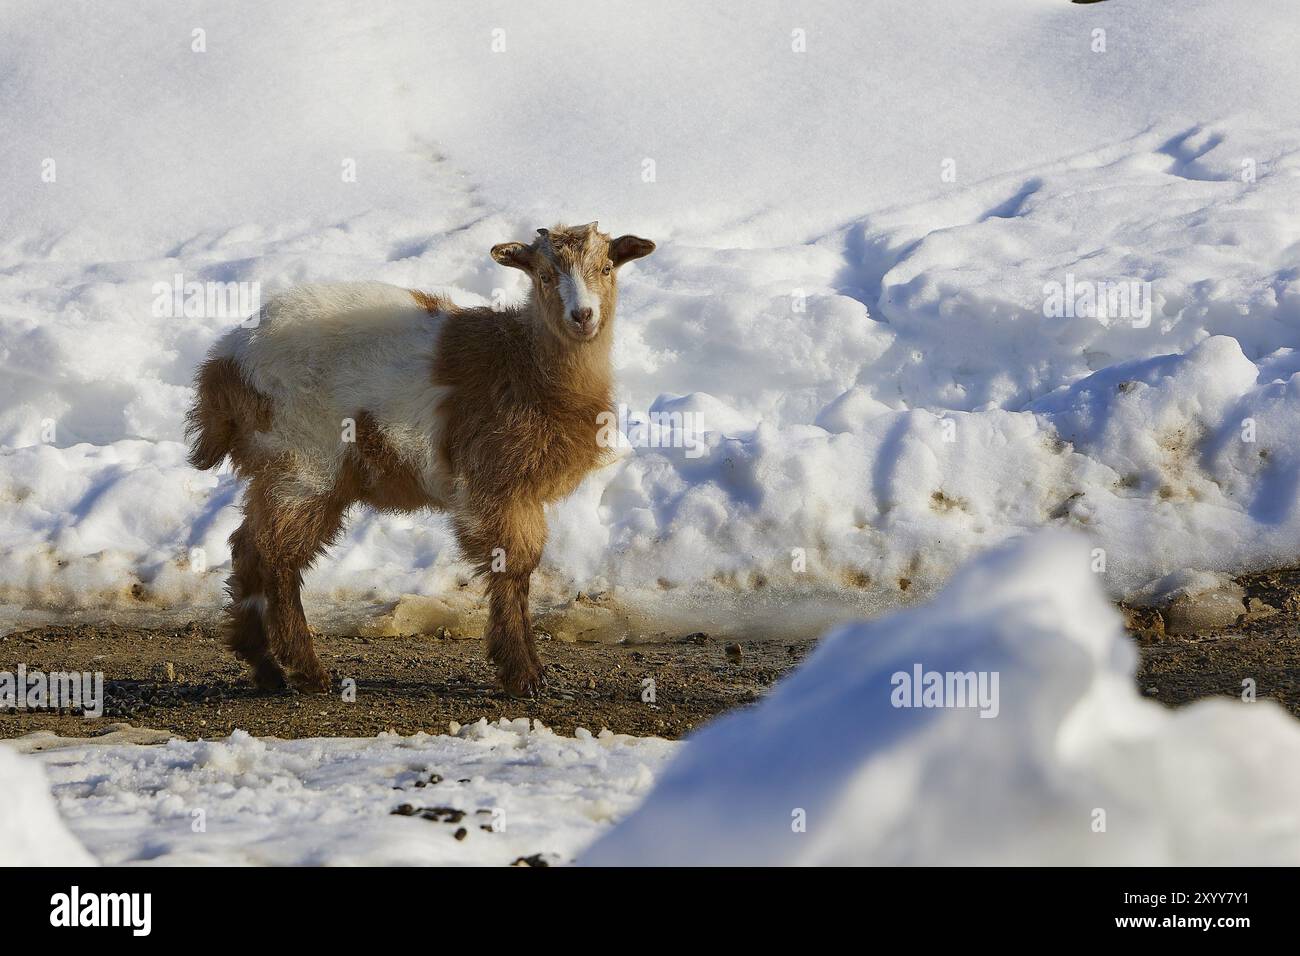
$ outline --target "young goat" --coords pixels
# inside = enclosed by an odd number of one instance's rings
[[[232,535],[228,645],[251,665],[256,685],[276,689],[288,681],[301,690],[327,691],[331,681],[315,652],[300,600],[301,573],[338,535],[348,508],[358,501],[389,512],[433,508],[449,512],[463,553],[488,580],[487,653],[507,691],[519,695],[537,693],[544,673],[534,646],[528,604],[530,575],[539,562],[546,536],[543,505],[567,496],[602,459],[597,417],[611,407],[610,356],[619,266],[653,252],[654,243],[629,234],[612,240],[594,224],[540,230],[532,244],[504,243],[491,248],[492,259],[531,276],[530,296],[511,309],[460,308],[443,298],[376,282],[300,287],[266,302],[256,327],[234,330],[218,342],[197,374],[197,398],[186,419],[192,465],[212,469],[228,456],[246,483],[243,524]]]

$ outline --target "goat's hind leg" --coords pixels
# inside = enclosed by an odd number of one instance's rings
[[[254,685],[263,690],[276,690],[286,687],[285,675],[271,652],[264,619],[267,607],[266,575],[247,519],[230,537],[233,572],[228,581],[227,587],[231,602],[227,609],[228,619],[225,632],[225,642],[236,655],[251,665]]]
[[[331,679],[316,653],[300,598],[302,566],[287,563],[268,567],[269,576],[267,621],[268,631],[277,656],[289,673],[289,682],[297,689],[306,692],[327,693],[331,687]]]
[[[261,512],[255,529],[266,587],[267,606],[264,621],[269,642],[277,660],[288,673],[289,682],[297,689],[307,692],[328,692],[331,686],[330,676],[317,656],[300,599],[302,573],[339,531],[345,507],[332,496],[286,500],[265,493],[260,496]]]

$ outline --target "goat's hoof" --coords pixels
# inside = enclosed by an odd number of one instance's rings
[[[263,691],[277,691],[284,690],[287,686],[287,681],[283,670],[273,660],[265,659],[254,667],[252,679],[255,687]]]
[[[332,689],[332,681],[329,674],[322,669],[304,672],[295,672],[289,677],[289,682],[295,690],[305,694],[329,694]]]
[[[500,679],[503,686],[509,696],[518,699],[538,699],[546,686],[545,668],[540,665],[532,665],[509,674],[501,674]]]

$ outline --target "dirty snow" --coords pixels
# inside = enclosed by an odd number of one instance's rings
[[[1136,654],[1092,569],[1090,552],[1083,539],[1055,531],[991,551],[959,573],[932,603],[831,633],[801,667],[755,707],[724,716],[694,735],[665,769],[641,807],[580,858],[583,863],[656,865],[1055,864],[1117,865],[1296,864],[1300,861],[1300,728],[1277,704],[1214,698],[1173,712],[1139,697],[1133,678]],[[898,674],[912,675],[919,665],[923,673],[999,675],[992,706],[936,707],[900,706]]]
[[[238,730],[227,739],[146,746],[114,743],[48,747],[22,759],[0,745],[0,778],[8,789],[11,771],[22,770],[21,782],[47,774],[54,804],[73,834],[105,865],[507,865],[539,854],[549,866],[567,863],[615,820],[625,816],[651,785],[654,773],[676,745],[664,740],[582,731],[568,739],[522,719],[460,726],[455,734],[295,740],[258,739]],[[57,821],[48,796],[42,806],[0,807],[0,835],[7,836],[31,808]],[[445,812],[434,818],[392,814],[405,803],[417,810],[461,811],[462,818]]]

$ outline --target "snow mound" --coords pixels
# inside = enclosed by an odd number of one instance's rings
[[[189,469],[179,440],[197,362],[244,314],[173,306],[175,280],[273,292],[315,281],[371,280],[436,289],[468,304],[521,294],[523,277],[490,261],[488,248],[563,218],[656,239],[658,252],[624,271],[615,341],[616,399],[627,406],[628,448],[552,512],[537,597],[567,612],[576,593],[605,594],[619,612],[651,612],[665,629],[750,630],[795,603],[813,630],[930,592],[972,554],[1044,524],[1083,528],[1107,554],[1106,590],[1120,597],[1184,567],[1227,573],[1295,561],[1300,532],[1300,279],[1295,264],[1300,198],[1300,105],[1291,39],[1300,27],[1300,4],[1261,0],[1228,17],[1217,3],[1073,5],[1059,0],[985,0],[979,17],[955,17],[947,0],[916,0],[863,15],[860,2],[837,0],[794,11],[767,1],[737,19],[695,4],[623,6],[593,33],[585,4],[463,9],[402,1],[359,13],[338,2],[232,0],[197,17],[165,0],[141,0],[149,13],[129,25],[91,0],[68,0],[53,10],[10,11],[0,61],[13,65],[1,90],[0,222],[0,626],[73,612],[215,611],[230,560],[225,541],[240,519],[235,479]],[[449,624],[477,603],[444,518],[356,513],[335,549],[305,580],[312,612],[449,594]],[[609,96],[590,97],[592,75],[627,77]],[[545,75],[548,97],[522,96]]]
[[[759,706],[722,718],[696,734],[666,768],[642,806],[581,857],[587,864],[1296,864],[1300,857],[1300,727],[1275,705],[1214,699],[1172,713],[1139,697],[1132,683],[1135,655],[1092,572],[1090,550],[1075,537],[1055,532],[993,550],[966,568],[930,604],[837,631]],[[999,675],[985,706],[895,706],[927,700],[901,691],[919,666],[922,673]]]
[[[45,775],[38,761],[21,755],[6,746],[0,746],[0,791],[4,795],[0,805],[0,866],[85,866],[94,864],[95,860],[69,831],[55,807]]]
[[[255,738],[240,730],[223,740],[190,742],[173,740],[162,746],[102,745],[67,747],[40,753],[59,807],[72,830],[108,864],[231,865],[507,865],[539,854],[550,864],[566,862],[636,804],[650,787],[655,772],[676,745],[669,741],[579,730],[572,738],[557,736],[538,722],[521,719],[457,726],[455,735],[383,735],[368,739],[330,738],[288,741]],[[393,812],[406,804],[412,813]]]

